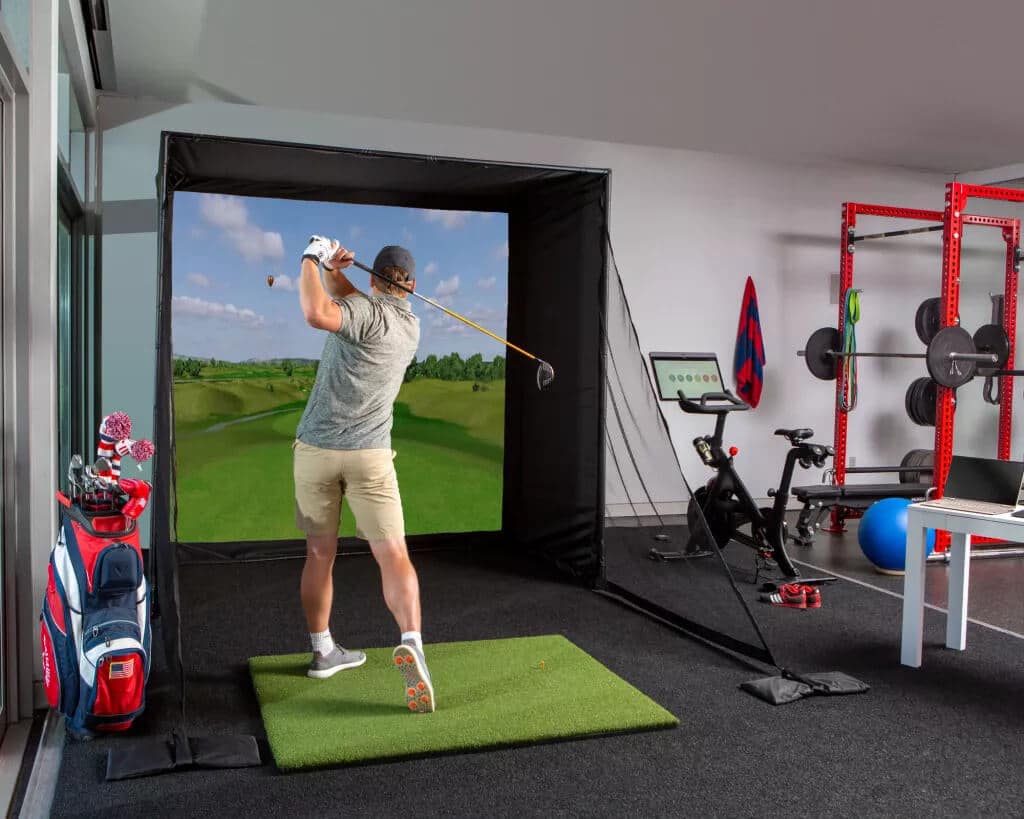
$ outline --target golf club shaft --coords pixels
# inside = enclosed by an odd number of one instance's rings
[[[433,300],[416,292],[411,288],[401,283],[394,281],[387,276],[375,271],[370,267],[354,259],[352,259],[353,265],[366,272],[378,277],[392,285],[401,289],[408,293],[417,297],[454,318],[481,332],[509,348],[534,361],[541,361],[538,357],[524,350],[516,345],[497,335],[469,319],[464,317]]]

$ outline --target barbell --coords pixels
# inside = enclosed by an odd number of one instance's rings
[[[929,374],[939,385],[955,389],[973,379],[980,365],[987,365],[985,369],[999,369],[1005,366],[1009,356],[1009,341],[1005,330],[997,325],[990,324],[980,327],[973,336],[960,326],[951,326],[940,329],[932,338],[925,353],[866,352],[841,350],[842,340],[838,330],[831,327],[821,328],[811,333],[804,350],[798,351],[798,355],[803,356],[812,375],[823,380],[835,380],[837,376],[837,360],[856,357],[925,359]]]

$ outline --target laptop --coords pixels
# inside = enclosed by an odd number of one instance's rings
[[[1024,462],[953,455],[945,486],[944,498],[922,502],[921,506],[990,515],[998,515],[1014,511],[1021,504],[1022,482],[1024,478]]]

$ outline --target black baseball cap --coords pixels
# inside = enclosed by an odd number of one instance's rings
[[[411,253],[406,249],[400,246],[386,246],[378,252],[373,264],[374,271],[383,274],[384,269],[388,267],[398,267],[406,271],[409,280],[415,280],[415,262]]]

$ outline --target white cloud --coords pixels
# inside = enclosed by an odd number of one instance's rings
[[[478,305],[464,313],[465,317],[496,333],[500,334],[506,320],[505,314],[499,310]],[[435,312],[427,324],[430,328],[439,332],[452,335],[470,335],[478,333],[476,329],[442,312]],[[452,298],[437,300],[451,309]]]
[[[200,200],[200,214],[203,220],[211,225],[227,230],[244,228],[248,223],[248,213],[245,204],[239,198],[218,194],[206,194]]]
[[[284,246],[281,234],[275,231],[266,231],[250,222],[247,209],[242,199],[218,194],[205,194],[200,201],[200,214],[205,223],[220,229],[224,237],[234,245],[237,252],[249,263],[258,263],[265,259],[280,259],[284,257]]]
[[[191,273],[186,277],[189,283],[202,288],[210,288],[210,281],[205,275],[198,273]]]
[[[350,227],[349,232],[350,239],[355,240],[361,238],[364,234],[364,229],[360,226],[354,225]]]
[[[428,262],[424,269],[424,273],[427,275],[431,275],[437,272],[438,266],[436,262],[430,261],[432,262]]]
[[[401,233],[402,238],[405,243],[411,244],[414,240],[414,236],[412,232],[407,227],[403,227]]]
[[[436,297],[441,298],[453,296],[459,292],[460,281],[458,274],[447,279],[443,279],[439,282],[435,292]]]
[[[439,223],[446,229],[455,229],[464,227],[468,221],[474,214],[474,212],[468,211],[462,211],[440,210],[428,209],[423,211],[424,219],[429,223]]]
[[[466,312],[466,317],[494,331],[496,326],[500,323],[504,324],[506,320],[506,316],[504,312],[495,308],[484,307],[479,305]]]
[[[273,290],[294,291],[297,289],[297,280],[287,275],[278,275],[274,277]]]
[[[185,296],[173,296],[172,301],[172,308],[175,316],[191,316],[221,320],[240,324],[246,327],[255,328],[262,327],[266,323],[264,317],[247,308],[239,308],[232,304],[226,303],[213,302],[198,298]]]
[[[496,276],[492,276],[482,279],[478,280],[477,284],[481,289],[488,290],[493,289],[496,284],[497,280]]]
[[[509,256],[509,246],[507,241],[497,248],[494,255],[498,258],[502,258],[507,259]]]

